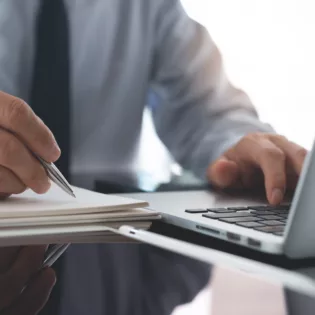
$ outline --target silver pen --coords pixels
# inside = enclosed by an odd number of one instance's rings
[[[47,162],[41,158],[37,155],[36,156],[36,157],[42,165],[46,171],[47,172],[47,176],[55,183],[64,191],[71,196],[75,198],[76,197],[70,185],[62,174],[58,169],[53,163]],[[49,253],[48,252],[46,258],[43,263],[42,268],[47,267],[51,267],[54,263],[67,249],[70,245],[70,243],[66,243],[68,244],[61,244],[53,246]]]
[[[42,265],[42,268],[48,267],[52,267],[52,266],[58,259],[67,249],[70,245],[69,243],[67,244],[61,244],[57,245],[57,244],[52,246],[51,249],[49,249],[45,256],[45,258]]]
[[[75,198],[76,197],[70,185],[67,181],[62,174],[54,164],[49,162],[44,161],[43,159],[36,155],[37,158],[40,162],[46,171],[49,178],[55,183],[63,190],[68,194]]]

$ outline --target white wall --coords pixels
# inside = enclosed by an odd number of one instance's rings
[[[191,16],[206,26],[223,54],[228,74],[233,82],[247,91],[258,109],[262,119],[271,123],[278,131],[305,146],[309,147],[312,143],[315,129],[315,86],[315,2],[311,0],[182,0],[183,4]]]

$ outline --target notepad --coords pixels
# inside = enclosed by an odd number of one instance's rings
[[[12,196],[6,200],[0,202],[0,246],[8,246],[55,243],[75,243],[124,242],[128,240],[115,234],[111,231],[127,223],[137,228],[148,229],[153,221],[161,218],[159,213],[145,208],[149,206],[147,202],[113,195],[106,195],[75,187],[73,188],[77,198],[73,198],[64,193],[57,185],[53,184],[51,188],[46,194],[40,195],[28,190],[21,194]]]

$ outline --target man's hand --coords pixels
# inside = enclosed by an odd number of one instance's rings
[[[43,308],[56,281],[54,271],[49,268],[39,271],[43,260],[46,246],[30,246],[28,247],[14,247],[0,248],[0,313],[4,315],[35,315]]]
[[[239,142],[216,161],[208,168],[207,175],[210,182],[219,188],[223,189],[230,188],[243,188],[248,189],[260,186],[265,188],[268,200],[272,204],[277,204],[282,201],[286,190],[294,189],[298,180],[307,151],[299,145],[289,141],[283,136],[271,134],[258,133],[256,134],[250,134],[242,138]]]
[[[54,162],[60,157],[60,151],[52,134],[42,121],[38,118],[27,104],[20,99],[9,95],[0,91],[0,197],[4,197],[14,193],[22,193],[26,188],[30,188],[37,193],[44,193],[50,188],[50,182],[44,169],[30,151],[31,150],[36,153],[48,162]]]

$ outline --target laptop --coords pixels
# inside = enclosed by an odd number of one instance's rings
[[[152,209],[159,211],[162,215],[165,222],[187,229],[250,248],[259,251],[271,254],[284,255],[290,258],[302,258],[315,257],[315,144],[308,154],[304,163],[301,175],[291,203],[282,204],[278,206],[271,206],[261,201],[224,196],[215,192],[199,191],[159,193],[149,194],[146,198]]]

